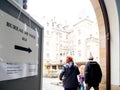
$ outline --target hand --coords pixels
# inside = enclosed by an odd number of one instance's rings
[[[64,78],[62,78],[62,81],[64,81]]]
[[[61,81],[65,81],[64,80],[63,76],[62,78],[60,78]]]
[[[88,87],[88,83],[85,83],[86,87]]]

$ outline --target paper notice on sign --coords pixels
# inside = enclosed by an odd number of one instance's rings
[[[37,66],[39,65],[31,64],[25,64],[11,63],[0,63],[0,81],[7,80],[16,79],[25,77],[37,75],[38,73],[38,71]]]

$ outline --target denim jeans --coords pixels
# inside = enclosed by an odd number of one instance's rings
[[[84,84],[85,83],[81,82],[80,90],[84,90]]]

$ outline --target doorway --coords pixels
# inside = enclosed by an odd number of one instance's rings
[[[110,90],[110,41],[109,36],[110,38],[109,34],[110,30],[109,29],[109,25],[107,13],[105,5],[103,0],[90,0],[95,12],[98,24],[99,31],[99,35],[100,41],[99,40],[100,49],[99,47],[100,53],[100,64],[102,68],[103,75],[102,84],[104,88],[105,89],[100,89],[103,90]],[[59,49],[60,53],[58,54],[54,53],[54,55],[55,55],[59,58],[56,58],[57,59],[59,59],[59,64],[61,65],[51,65],[49,57],[51,56],[48,52],[47,54],[46,52],[47,56],[46,60],[47,62],[46,67],[42,67],[45,68],[47,68],[49,71],[51,66],[52,67],[55,69],[61,69],[61,68],[63,64],[63,59],[62,61],[63,57],[61,57],[65,55],[65,53],[62,53],[65,51],[60,50],[60,46]],[[51,21],[53,22],[52,25],[53,26],[57,23],[55,22],[54,22],[56,18],[55,16]],[[56,33],[60,36],[58,38],[60,42],[61,33]],[[71,50],[71,54],[74,54],[75,53],[74,50]],[[47,32],[50,36],[50,32],[46,30],[48,29],[44,28]],[[58,26],[57,24],[57,28],[61,27],[60,23]],[[39,16],[36,16],[37,19],[40,20]],[[46,42],[46,44],[51,45],[49,42]],[[55,58],[54,56],[53,55],[52,58],[53,61]],[[52,45],[55,43],[53,42],[57,40],[54,40],[53,40]],[[62,47],[62,44],[59,42],[58,41],[58,46],[60,43]],[[47,23],[48,27],[50,24],[51,23]],[[51,50],[51,51],[55,51],[56,48],[53,49],[55,50]],[[79,50],[79,55],[81,55],[81,53]],[[46,51],[48,51],[48,49],[49,48],[44,48],[47,49]],[[72,11],[74,9],[71,9],[71,13]],[[45,9],[45,10],[49,10],[47,9],[49,8]],[[57,71],[53,71],[51,72],[55,72]],[[50,65],[47,66],[47,64],[48,64]],[[61,16],[64,17],[64,16],[65,15]],[[47,40],[50,41],[50,39]],[[81,43],[81,41],[78,42]],[[32,9],[34,8],[33,6]],[[57,11],[59,11],[58,9]],[[44,16],[43,18],[45,18]],[[64,28],[66,28],[65,26]],[[55,37],[53,38],[55,39]]]
[[[90,0],[95,12],[98,24],[99,32],[99,47],[100,45],[99,49],[100,61],[100,65],[102,69],[103,74],[102,81],[100,86],[100,90],[110,90],[110,40],[109,36],[110,38],[109,34],[110,30],[109,29],[109,25],[107,13],[105,5],[103,0]],[[54,72],[56,76],[53,76],[53,77],[57,77],[56,71],[58,68],[59,70],[59,65],[61,68],[64,63],[62,59],[62,56],[66,53],[62,53],[65,52],[61,50],[59,46],[58,49],[59,47],[59,52],[61,52],[57,54],[57,57],[59,57],[55,59],[57,59],[61,62],[58,64],[54,64],[52,65],[50,61],[50,59],[48,59],[46,64],[45,64],[48,70],[51,72],[49,73],[51,74],[47,74],[49,75],[53,75],[53,72]],[[59,37],[58,37],[59,41],[58,44],[62,46],[62,45],[60,41],[61,38],[59,38],[62,37],[62,34],[58,32],[57,34]],[[55,20],[57,18],[53,18],[52,21],[52,22],[53,28],[56,23]],[[71,49],[71,55],[75,55],[73,54],[76,53],[73,49],[73,52]],[[53,48],[55,49],[51,51],[57,51],[57,49]],[[48,58],[50,55],[48,52],[47,54]],[[50,32],[48,31],[47,32],[50,36]],[[47,42],[48,45],[51,45],[49,44],[51,43]],[[79,54],[81,55],[81,53],[79,50]],[[56,58],[52,58],[53,60]],[[54,42],[51,44],[53,45]],[[46,24],[49,25],[49,23]],[[49,41],[51,40],[49,39],[48,39]],[[81,41],[78,42],[81,43]],[[52,71],[51,71],[49,70],[51,70],[52,68]],[[58,27],[60,27],[59,25]],[[54,41],[56,40],[52,40]],[[73,41],[75,41],[74,39]],[[53,69],[54,69],[55,69],[54,71]],[[52,77],[52,76],[49,76],[51,77]],[[55,56],[55,53],[54,54]],[[52,74],[51,73],[52,72]]]

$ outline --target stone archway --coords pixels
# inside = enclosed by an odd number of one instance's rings
[[[94,10],[96,14],[96,16],[98,23],[99,30],[100,42],[100,63],[102,70],[103,74],[102,83],[100,87],[103,87],[99,90],[110,90],[110,41],[109,36],[110,38],[109,33],[109,25],[107,13],[104,2],[103,0],[90,0],[93,6]]]

